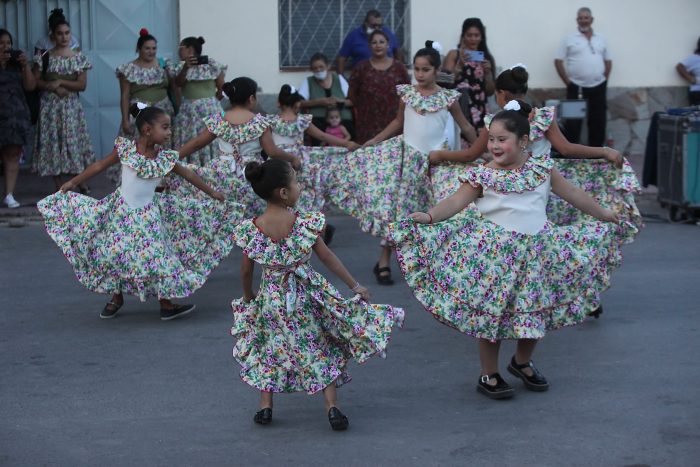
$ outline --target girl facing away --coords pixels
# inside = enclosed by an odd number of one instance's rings
[[[161,320],[170,320],[184,315],[194,310],[194,305],[173,304],[172,299],[187,297],[204,284],[209,274],[234,246],[231,236],[236,223],[243,215],[243,207],[233,203],[223,203],[224,196],[203,182],[197,174],[179,164],[177,151],[161,149],[171,136],[171,119],[163,109],[134,103],[131,109],[139,135],[136,141],[122,137],[117,138],[113,151],[61,186],[60,191],[40,201],[37,206],[44,218],[48,233],[61,249],[73,267],[79,281],[91,291],[113,295],[100,314],[100,318],[114,318],[124,303],[123,293],[136,295],[143,301],[150,296],[159,299]],[[101,200],[71,192],[80,183],[118,163],[121,167],[122,184],[116,191]],[[155,192],[162,178],[171,171],[215,199],[181,198]]]
[[[289,392],[323,393],[326,413],[332,430],[346,430],[349,419],[338,409],[336,387],[351,380],[345,369],[351,358],[360,363],[375,355],[384,357],[393,326],[403,324],[404,310],[390,306],[369,304],[369,291],[357,282],[340,261],[326,246],[320,235],[324,225],[324,216],[318,212],[299,213],[293,209],[300,196],[300,189],[295,172],[287,161],[269,159],[263,163],[251,162],[246,167],[245,175],[256,194],[266,201],[266,207],[260,216],[243,222],[235,229],[234,238],[244,255],[242,271],[243,298],[232,301],[234,320],[232,335],[237,338],[233,354],[241,366],[240,376],[247,383],[261,392],[260,409],[254,416],[255,423],[266,425],[272,421],[273,393]],[[312,267],[310,261],[312,253],[316,254],[323,264],[349,287],[355,296],[349,300]],[[255,292],[252,285],[254,263],[262,265],[263,272],[259,290]]]
[[[599,294],[609,286],[611,272],[622,261],[619,249],[622,242],[616,231],[617,216],[611,209],[603,208],[581,189],[570,184],[558,173],[547,154],[537,158],[528,152],[530,125],[528,119],[531,108],[522,101],[512,101],[490,121],[488,147],[493,159],[487,164],[467,169],[460,178],[461,186],[454,194],[427,211],[412,213],[409,219],[392,225],[390,238],[395,242],[402,271],[418,300],[441,322],[478,339],[481,365],[477,389],[489,398],[498,399],[513,397],[514,390],[499,374],[498,361],[501,340],[517,339],[517,347],[507,370],[522,381],[529,391],[547,391],[549,383],[532,362],[532,355],[538,342],[548,331],[582,322],[588,312],[598,306]],[[555,226],[547,220],[545,209],[551,191],[598,220],[567,226]],[[477,209],[465,209],[473,201]]]

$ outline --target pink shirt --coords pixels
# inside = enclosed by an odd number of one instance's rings
[[[341,127],[340,126],[336,127],[332,127],[328,126],[325,131],[325,133],[329,134],[336,137],[343,140],[344,136],[343,131]]]

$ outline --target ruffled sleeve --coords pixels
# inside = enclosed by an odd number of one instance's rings
[[[160,66],[147,68],[140,67],[131,62],[130,62],[117,66],[116,71],[117,77],[122,77],[131,83],[135,84],[148,86],[157,85],[162,85],[167,79],[167,74],[170,69],[167,65],[164,67]]]
[[[256,236],[258,231],[251,218],[240,223],[233,231],[233,235],[236,245],[241,248],[246,255],[250,255],[251,248],[249,248]]]
[[[469,168],[464,175],[459,176],[459,180],[463,183],[468,183],[475,187],[479,186],[490,189],[500,193],[522,193],[526,191],[531,191],[542,184],[550,177],[550,173],[554,163],[548,155],[544,155],[536,157],[530,156],[524,165],[518,169],[510,170],[493,168],[483,165]]]
[[[161,150],[156,158],[152,159],[146,157],[137,152],[135,143],[131,140],[123,137],[118,137],[115,142],[115,147],[121,163],[135,170],[137,174],[140,178],[149,179],[163,177],[171,171],[179,160],[179,155],[177,151],[171,150]]]
[[[552,124],[555,117],[555,107],[551,106],[549,107],[544,107],[535,109],[534,115],[530,122],[530,140],[535,141],[541,139]]]
[[[313,116],[310,114],[299,114],[298,117],[297,121],[299,130],[302,132],[306,131],[309,127],[311,125]]]
[[[74,60],[72,65],[75,72],[80,72],[92,69],[92,65],[88,57],[81,53],[77,53],[73,58]]]
[[[292,241],[302,250],[302,254],[306,254],[310,253],[312,248],[323,229],[325,224],[325,217],[321,212],[309,211],[311,212],[297,213],[297,227],[294,234],[288,239]]]
[[[460,92],[456,90],[442,89],[435,93],[429,96],[422,96],[414,85],[406,84],[401,84],[396,86],[397,93],[403,102],[407,105],[411,107],[417,112],[421,114],[426,113],[433,113],[450,107],[460,96]]]
[[[231,124],[223,118],[224,112],[218,113],[204,118],[204,122],[208,130],[225,141],[232,144],[239,144],[260,138],[264,132],[271,124],[270,119],[260,114],[256,114],[251,120],[245,123],[236,125]]]

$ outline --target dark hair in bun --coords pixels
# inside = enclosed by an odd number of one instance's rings
[[[227,95],[232,106],[240,105],[244,105],[251,96],[256,96],[257,90],[257,84],[253,79],[246,77],[238,77],[229,82],[224,83],[222,90]]]
[[[155,37],[149,33],[149,31],[145,28],[141,28],[139,32],[139,38],[137,41],[136,50],[138,51],[141,49],[145,42],[149,41],[153,41],[157,43],[157,41]]]
[[[200,37],[189,36],[181,40],[180,45],[187,47],[193,47],[196,56],[200,56],[202,52],[202,47],[205,42],[204,38],[200,36]]]
[[[269,158],[264,163],[256,162],[251,162],[246,165],[245,170],[245,176],[251,185],[255,193],[263,199],[267,200],[271,199],[276,189],[289,187],[293,176],[294,171],[290,163],[281,159]]]
[[[496,78],[495,85],[497,90],[506,91],[516,95],[526,95],[528,88],[528,83],[529,75],[526,69],[520,66],[517,66],[510,69],[505,70]]]
[[[286,107],[290,107],[294,106],[298,102],[304,99],[297,91],[293,92],[291,86],[285,83],[281,88],[278,97],[278,101],[281,106]]]
[[[414,63],[418,57],[425,57],[429,60],[430,65],[437,69],[439,69],[441,65],[441,59],[440,54],[437,50],[432,47],[434,41],[430,40],[425,42],[425,47],[417,51],[413,58]]]
[[[130,114],[135,118],[135,126],[140,132],[145,124],[153,125],[159,117],[168,114],[163,109],[150,106],[143,109],[138,109],[138,104],[135,102],[130,105],[129,110]]]
[[[50,32],[54,33],[57,27],[64,24],[70,27],[70,26],[63,12],[63,9],[59,8],[52,9],[48,20],[48,24]]]
[[[493,118],[491,122],[502,121],[507,131],[514,133],[520,138],[525,135],[529,136],[530,130],[529,116],[533,108],[528,104],[520,100],[516,100],[520,106],[520,110],[503,110],[497,113]]]

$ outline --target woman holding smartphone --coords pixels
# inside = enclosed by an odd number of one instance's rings
[[[484,126],[483,118],[486,114],[486,99],[495,92],[494,78],[495,61],[488,49],[486,39],[485,27],[479,18],[467,18],[463,23],[459,47],[450,51],[446,56],[443,70],[455,74],[455,83],[456,89],[463,93],[468,103],[462,107],[469,122],[478,129]]]

